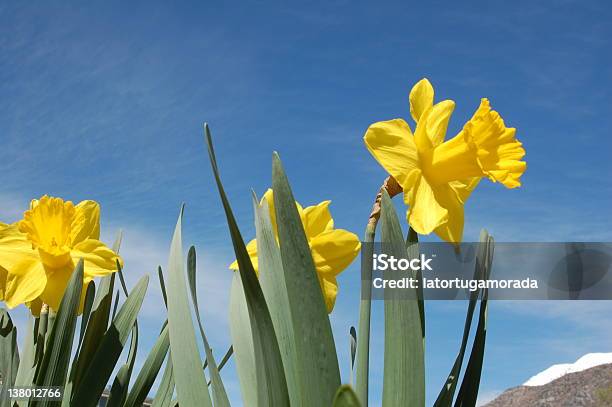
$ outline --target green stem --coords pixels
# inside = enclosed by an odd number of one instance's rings
[[[369,355],[370,327],[371,313],[371,293],[372,289],[371,285],[375,231],[380,215],[382,194],[384,189],[390,197],[392,197],[402,192],[402,188],[392,176],[388,176],[384,181],[377,195],[372,208],[365,231],[364,244],[362,251],[361,297],[360,308],[360,315],[357,339],[356,370],[356,393],[361,403],[361,407],[368,407]]]
[[[369,222],[366,228],[364,242],[364,247],[362,253],[362,281],[359,324],[358,328],[356,362],[356,393],[363,407],[367,407],[368,403],[368,383],[369,361],[370,324],[371,306],[371,292],[372,288],[369,282],[372,277],[372,265],[373,245],[375,234],[376,222]]]

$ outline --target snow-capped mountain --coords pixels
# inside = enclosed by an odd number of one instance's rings
[[[484,407],[600,407],[605,406],[612,407],[612,353],[592,353],[584,356],[572,363],[554,365],[532,377],[522,385],[507,390],[488,404]]]
[[[525,382],[522,386],[541,386],[551,382],[569,373],[580,372],[596,366],[607,364],[612,364],[612,353],[590,353],[583,356],[573,363],[554,365],[535,375]]]

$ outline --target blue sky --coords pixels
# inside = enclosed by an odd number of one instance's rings
[[[484,226],[500,241],[610,241],[612,234],[609,208],[612,195],[612,131],[611,70],[612,7],[604,1],[485,2],[449,5],[441,2],[372,4],[330,1],[299,6],[268,2],[249,2],[229,8],[192,2],[9,4],[0,4],[0,221],[16,221],[30,199],[47,193],[73,200],[94,199],[102,203],[104,237],[111,241],[117,228],[125,229],[126,272],[130,281],[164,263],[180,202],[186,202],[185,241],[196,245],[202,258],[201,303],[214,349],[224,349],[230,341],[227,323],[228,264],[234,257],[202,140],[202,122],[211,124],[223,179],[246,238],[253,236],[250,187],[262,194],[270,183],[272,150],[279,151],[298,200],[307,206],[331,198],[336,225],[361,235],[374,195],[386,175],[363,146],[362,135],[371,122],[409,115],[407,96],[412,84],[426,76],[433,82],[438,100],[449,98],[458,102],[448,133],[454,135],[477,107],[481,97],[488,97],[526,147],[528,166],[521,189],[511,191],[483,181],[466,206],[466,240],[474,240]],[[609,351],[612,323],[609,302],[508,304],[499,302],[491,306],[488,344],[482,388],[486,396],[520,383],[552,363],[572,361],[586,352]],[[437,303],[428,305],[427,382],[431,397],[438,391],[457,351],[465,303]],[[332,318],[341,357],[347,361],[346,331],[357,322],[358,272],[356,263],[341,276],[338,303]],[[382,372],[381,304],[375,304],[372,368]],[[159,292],[153,284],[143,319],[152,330],[161,324]],[[240,401],[232,366],[225,374],[234,400]],[[377,404],[381,380],[374,372],[372,402]]]

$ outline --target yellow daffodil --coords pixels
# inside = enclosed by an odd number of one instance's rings
[[[404,119],[397,119],[375,123],[368,128],[364,138],[367,148],[384,169],[394,177],[402,188],[405,202],[409,207],[407,214],[408,222],[416,232],[423,234],[434,232],[444,240],[455,243],[461,242],[464,220],[463,205],[482,177],[486,177],[509,188],[520,187],[520,178],[526,168],[526,164],[522,159],[525,153],[521,143],[515,137],[515,129],[506,127],[503,120],[497,112],[492,110],[488,99],[482,99],[479,107],[460,132],[450,140],[444,141],[450,117],[456,104],[448,99],[433,105],[434,89],[426,78],[414,85],[409,97],[411,114],[416,124],[414,135]]]
[[[48,304],[51,309],[57,310],[69,279],[78,261],[82,258],[84,262],[84,288],[94,277],[103,276],[116,271],[116,261],[121,259],[110,249],[99,241],[100,229],[99,219],[100,211],[98,203],[90,200],[83,201],[75,206],[72,202],[52,197],[44,196],[39,200],[31,200],[30,209],[24,213],[24,218],[18,222],[10,225],[0,224],[0,297],[10,309],[20,304],[27,304],[35,314],[43,303]]]
[[[328,312],[332,311],[338,291],[336,276],[352,263],[359,252],[361,246],[358,237],[353,233],[340,229],[334,229],[334,222],[329,209],[330,201],[323,201],[317,205],[304,208],[296,202],[297,207],[311,251]],[[264,195],[261,202],[265,200],[268,204],[272,226],[277,239],[278,237],[272,190],[268,189]],[[256,273],[258,273],[258,263],[256,238],[247,243],[247,250]],[[229,267],[233,270],[238,270],[238,264],[235,260]]]

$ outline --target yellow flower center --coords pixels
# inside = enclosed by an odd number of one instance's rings
[[[19,222],[19,230],[23,233],[25,233],[33,248],[38,250],[42,261],[45,265],[54,268],[59,268],[67,264],[71,261],[70,252],[72,245],[70,233],[75,215],[75,209],[73,204],[70,200],[65,202],[61,199],[44,196],[38,201],[34,201],[29,210],[24,213],[24,219]]]

